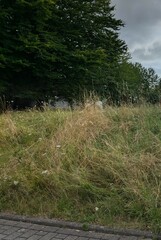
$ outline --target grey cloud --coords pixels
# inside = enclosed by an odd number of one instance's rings
[[[160,60],[161,58],[161,42],[154,42],[152,45],[146,48],[139,48],[134,50],[132,54],[133,54],[134,58],[135,56],[141,60],[148,61],[156,60]]]
[[[160,0],[112,0],[112,5],[113,3],[116,7],[116,17],[121,19],[125,22],[125,26],[122,30],[121,32],[123,37],[127,38],[127,42],[132,46],[132,43],[137,41],[142,42],[147,41],[147,38],[152,39],[154,34],[156,34],[156,29],[160,25],[161,27],[161,5]]]
[[[115,14],[116,18],[121,19],[125,22],[125,27],[121,29],[120,33],[120,37],[125,40],[128,46],[132,56],[132,61],[137,61],[143,63],[147,67],[154,67],[160,74],[161,72],[161,29],[160,31],[161,25],[161,0],[111,0],[111,4],[116,6]]]
[[[161,7],[160,0],[112,0],[112,4],[115,5],[116,5],[116,11],[117,9],[116,16],[121,17],[125,22],[128,20],[127,24],[132,27],[136,28],[136,24],[137,26],[144,25],[152,25],[154,24],[161,19]]]

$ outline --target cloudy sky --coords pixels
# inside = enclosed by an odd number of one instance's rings
[[[116,18],[122,19],[125,23],[125,27],[121,29],[121,36],[120,34],[121,39],[125,40],[129,48],[130,52],[132,56],[132,62],[140,62],[143,66],[147,67],[151,67],[155,69],[156,73],[161,77],[161,0],[111,0],[112,4],[116,6]]]

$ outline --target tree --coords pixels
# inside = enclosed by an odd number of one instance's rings
[[[99,91],[99,86],[110,86],[110,82],[114,82],[114,69],[118,66],[121,56],[124,55],[127,49],[125,42],[119,39],[119,31],[123,24],[121,20],[116,20],[113,13],[114,7],[111,6],[109,0],[87,0],[85,1],[73,0],[0,0],[0,72],[1,76],[0,83],[0,93],[5,95],[38,97],[57,94],[69,97],[76,97],[80,91],[86,89]]]
[[[122,20],[115,20],[113,13],[114,7],[111,6],[109,0],[98,0],[94,1],[90,0],[81,1],[77,0],[58,0],[56,3],[56,12],[58,22],[54,22],[54,28],[63,41],[70,54],[67,59],[65,66],[60,66],[62,73],[62,77],[59,82],[67,83],[69,94],[71,94],[71,88],[75,90],[76,96],[78,93],[78,88],[84,90],[84,88],[98,92],[99,92],[103,85],[109,86],[114,78],[114,70],[118,64],[120,58],[127,50],[125,42],[119,39],[118,32],[123,25]]]
[[[125,59],[120,65],[119,67],[118,76],[118,81],[119,89],[120,101],[131,102],[138,102],[143,100],[144,101],[148,102],[155,103],[159,101],[159,94],[158,87],[160,79],[158,75],[155,72],[153,68],[147,68],[143,67],[140,63],[134,63],[130,62]]]
[[[25,96],[36,97],[49,93],[53,83],[58,77],[58,73],[55,69],[54,65],[58,60],[58,53],[64,52],[65,48],[54,32],[48,27],[48,22],[52,16],[53,7],[55,2],[51,0],[41,1],[34,1],[12,0],[12,1],[0,0],[0,32],[1,36],[0,41],[0,63],[1,83],[3,83],[4,92],[6,95],[17,96]]]

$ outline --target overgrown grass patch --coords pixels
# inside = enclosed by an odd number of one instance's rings
[[[21,214],[63,218],[64,219],[80,221],[86,223],[96,223],[120,226],[144,228],[158,230],[161,223],[161,107],[148,106],[134,107],[128,107],[116,108],[108,107],[103,111],[93,108],[74,111],[51,111],[47,110],[43,113],[34,111],[24,112],[10,112],[0,116],[0,211]]]

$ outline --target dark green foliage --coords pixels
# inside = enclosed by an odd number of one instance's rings
[[[0,0],[0,95],[2,99],[22,98],[43,99],[47,96],[52,97],[56,95],[65,97],[69,99],[77,98],[81,97],[82,93],[92,91],[101,96],[107,99],[109,103],[113,103],[118,105],[122,103],[148,101],[146,102],[155,103],[160,101],[160,88],[159,83],[160,79],[152,68],[146,69],[139,63],[134,64],[129,62],[129,58],[126,43],[119,39],[119,31],[123,24],[122,20],[116,20],[113,13],[114,8],[111,4],[110,0],[82,0],[84,1],[73,0]]]
[[[41,97],[45,95],[52,95],[56,94],[71,97],[78,96],[78,94],[85,89],[89,90],[95,90],[99,92],[104,82],[108,85],[112,78],[113,66],[117,65],[121,57],[126,51],[126,44],[118,38],[118,31],[123,25],[122,20],[116,20],[112,13],[115,7],[111,7],[109,0],[94,1],[88,0],[84,1],[72,0],[46,0],[42,1],[38,0],[0,0],[0,33],[1,37],[0,42],[0,93],[9,96]],[[106,72],[106,79],[103,78]]]
[[[119,96],[120,102],[131,103],[138,103],[145,102],[152,103],[152,104],[160,102],[160,95],[161,93],[159,85],[161,79],[160,78],[155,72],[153,68],[148,68],[148,69],[144,67],[139,63],[132,63],[126,60],[120,64],[118,74],[118,80]]]
[[[55,70],[55,64],[58,60],[58,53],[64,52],[65,48],[51,28],[48,22],[54,17],[52,17],[53,7],[55,6],[53,1],[19,1],[0,1],[0,15],[1,21],[0,28],[1,40],[0,38],[1,54],[1,58],[0,70],[2,82],[4,86],[1,91],[6,88],[5,94],[15,96],[40,96],[47,93],[51,88],[53,84],[53,81],[57,79],[59,74]]]

